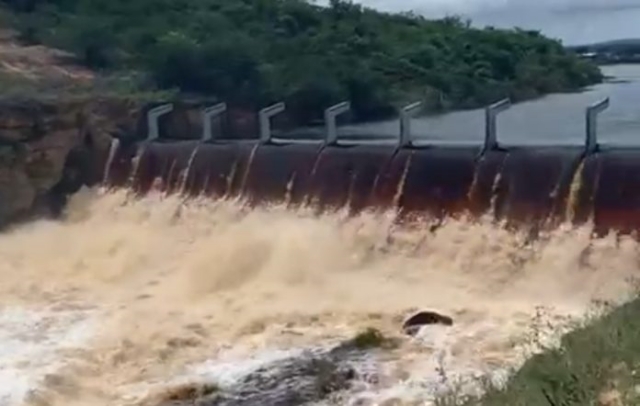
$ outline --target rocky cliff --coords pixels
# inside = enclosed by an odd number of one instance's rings
[[[103,96],[110,86],[99,86],[101,79],[95,73],[78,65],[68,53],[46,47],[23,44],[17,38],[17,33],[0,26],[0,82],[2,86],[0,93],[0,228],[13,220],[36,213],[56,214],[64,203],[66,196],[84,184],[95,184],[99,179],[101,161],[105,160],[112,136],[118,129],[135,132],[136,112],[140,110],[137,104],[121,97]]]
[[[99,182],[113,135],[126,130],[134,134],[140,109],[135,103],[124,100],[77,100],[0,101],[0,227],[11,221],[35,214],[58,214],[68,195],[75,192],[83,185],[94,185]]]

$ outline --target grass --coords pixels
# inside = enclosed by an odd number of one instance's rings
[[[437,406],[507,406],[577,406],[600,405],[606,406],[629,405],[640,405],[640,298],[615,309],[610,309],[603,315],[592,320],[562,337],[560,346],[556,348],[548,348],[541,353],[532,357],[500,387],[485,380],[480,382],[484,393],[480,396],[459,394],[454,390],[438,399]]]

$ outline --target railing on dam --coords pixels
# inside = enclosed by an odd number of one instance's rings
[[[484,143],[434,143],[413,133],[411,123],[422,107],[422,103],[413,103],[400,110],[397,139],[362,138],[357,140],[340,138],[336,119],[350,110],[350,102],[344,102],[326,109],[324,137],[314,138],[279,138],[272,132],[272,119],[287,110],[284,102],[269,106],[258,113],[256,138],[240,140],[226,139],[212,130],[212,120],[219,120],[227,111],[227,105],[218,103],[202,108],[200,134],[195,138],[161,133],[161,119],[175,112],[172,104],[151,105],[146,114],[146,138],[141,139],[136,153],[122,150],[108,169],[108,183],[114,186],[128,186],[142,194],[157,186],[169,193],[216,197],[242,196],[250,205],[275,202],[296,206],[312,204],[320,210],[347,207],[353,214],[365,209],[397,210],[403,219],[424,216],[439,219],[460,215],[481,215],[487,213],[512,225],[525,225],[536,230],[563,222],[584,223],[591,220],[601,232],[612,228],[622,231],[640,230],[640,149],[604,146],[598,142],[597,122],[599,115],[609,107],[610,101],[606,98],[586,108],[584,143],[573,146],[505,146],[500,143],[498,119],[501,113],[510,108],[510,100],[503,100],[486,108]]]

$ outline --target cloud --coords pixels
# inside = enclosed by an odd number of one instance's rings
[[[509,4],[509,0],[360,0],[358,2],[367,6],[381,10],[388,11],[414,11],[430,15],[436,15],[440,16],[450,14],[463,14],[476,12],[482,10],[501,8]]]

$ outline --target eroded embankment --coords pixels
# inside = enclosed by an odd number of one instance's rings
[[[329,344],[351,337],[364,327],[374,327],[400,340],[399,348],[372,356],[367,367],[376,378],[356,387],[357,396],[372,396],[380,398],[429,399],[444,381],[479,372],[495,371],[519,362],[532,326],[558,328],[570,318],[583,316],[595,299],[622,301],[633,291],[632,279],[638,274],[638,245],[633,239],[609,237],[592,240],[589,228],[560,228],[534,241],[486,221],[450,220],[431,233],[427,223],[409,229],[395,226],[392,214],[362,213],[352,218],[341,212],[316,216],[309,210],[292,211],[279,206],[252,209],[232,200],[189,200],[152,194],[142,199],[133,199],[125,192],[84,191],[73,198],[63,221],[36,221],[0,234],[0,293],[3,297],[0,340],[11,344],[14,356],[0,356],[0,376],[5,381],[0,399],[11,399],[17,406],[28,387],[27,404],[76,405],[107,405],[136,403],[153,383],[165,388],[173,378],[199,370],[219,385],[226,385],[244,364],[237,360],[259,353],[268,358],[271,351]],[[454,326],[428,328],[416,338],[403,337],[399,329],[404,316],[416,309],[435,309],[454,318]]]

